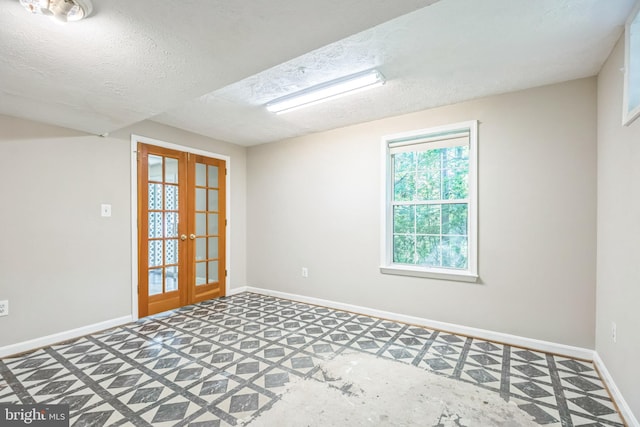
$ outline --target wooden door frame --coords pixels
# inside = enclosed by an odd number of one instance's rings
[[[132,321],[139,320],[138,301],[138,224],[139,220],[138,215],[138,167],[137,152],[138,142],[142,143],[203,156],[223,160],[225,161],[227,170],[226,179],[226,192],[225,197],[227,225],[225,232],[225,268],[227,272],[227,276],[225,282],[225,294],[229,295],[230,290],[231,272],[230,266],[231,254],[231,239],[230,239],[232,223],[230,198],[231,192],[231,157],[229,156],[163,141],[134,134],[132,134],[130,146],[131,158],[131,251],[132,262],[131,279],[132,285],[131,292],[131,311]]]

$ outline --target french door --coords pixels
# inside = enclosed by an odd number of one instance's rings
[[[141,317],[224,295],[226,274],[225,266],[226,230],[225,199],[226,168],[225,161],[138,142],[138,249],[139,269],[138,310]]]

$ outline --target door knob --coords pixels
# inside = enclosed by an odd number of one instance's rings
[[[183,233],[180,237],[181,241],[185,241],[187,238],[188,237],[184,234]]]
[[[196,235],[194,234],[190,234],[189,237],[192,241],[193,240],[196,238]]]

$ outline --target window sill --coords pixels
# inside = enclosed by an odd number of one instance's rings
[[[397,265],[393,266],[380,266],[380,272],[384,274],[398,275],[407,276],[439,279],[464,282],[477,282],[479,276],[465,271],[464,272],[442,271],[429,270],[407,266],[400,266]]]

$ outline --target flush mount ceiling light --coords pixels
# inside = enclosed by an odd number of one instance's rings
[[[384,77],[378,70],[371,70],[358,73],[314,86],[303,90],[274,100],[266,104],[267,110],[278,114],[292,111],[299,108],[309,106],[363,90],[383,85],[386,82]]]
[[[68,22],[77,21],[89,16],[92,10],[92,6],[89,0],[20,0],[20,2],[26,9],[35,14],[47,15],[61,22]]]

